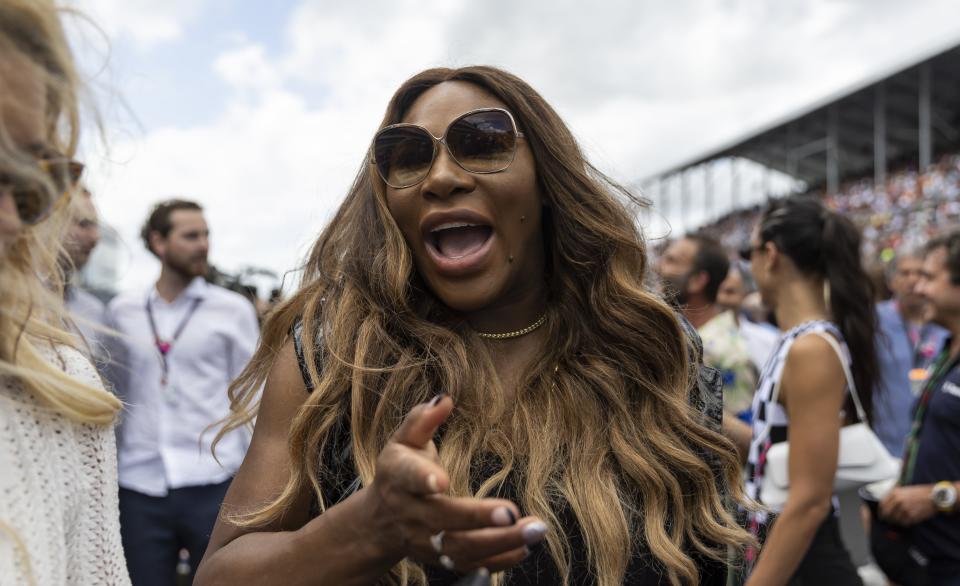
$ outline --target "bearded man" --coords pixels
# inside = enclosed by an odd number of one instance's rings
[[[135,585],[173,584],[180,552],[185,549],[195,569],[202,557],[226,490],[249,445],[249,435],[244,429],[231,432],[218,444],[216,460],[211,453],[212,432],[207,427],[229,414],[228,386],[245,367],[254,350],[260,332],[253,305],[243,296],[208,283],[204,278],[208,271],[209,231],[200,204],[183,200],[172,200],[156,204],[140,233],[148,250],[162,263],[159,279],[148,290],[121,293],[108,306],[108,325],[122,334],[115,339],[125,347],[113,355],[125,357],[124,363],[109,367],[108,376],[127,406],[118,431],[118,468],[121,532],[130,574]]]

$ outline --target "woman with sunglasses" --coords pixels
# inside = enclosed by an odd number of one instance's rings
[[[63,330],[62,282],[57,263],[59,235],[67,224],[68,200],[83,167],[62,153],[73,153],[77,138],[76,76],[57,11],[47,0],[0,0],[0,582],[14,584],[130,584],[120,542],[113,424],[122,404],[105,389],[92,365],[75,346],[75,337]]]
[[[858,412],[852,393],[856,391],[866,415],[872,412],[871,392],[879,374],[874,345],[875,322],[872,287],[860,262],[860,233],[849,220],[830,210],[814,197],[793,197],[772,202],[763,213],[744,256],[751,261],[752,273],[765,304],[772,309],[783,334],[764,368],[753,403],[753,435],[748,458],[748,493],[760,501],[769,448],[789,438],[789,494],[783,507],[772,506],[773,513],[758,511],[751,515],[750,527],[764,544],[757,560],[747,555],[754,563],[747,586],[790,584],[859,585],[861,581],[841,541],[832,498],[841,426],[856,421]],[[851,369],[854,381],[848,381],[843,368]]]
[[[258,352],[231,390],[235,412],[226,429],[257,420],[251,448],[230,489],[197,578],[197,584],[232,584],[274,580],[298,584],[453,584],[459,574],[487,567],[498,584],[724,584],[726,551],[748,539],[725,511],[725,496],[740,497],[733,447],[719,434],[718,386],[700,385],[696,341],[667,305],[643,284],[647,270],[644,243],[625,204],[639,203],[588,164],[568,129],[544,99],[518,77],[491,67],[426,70],[404,83],[391,100],[367,158],[343,204],[312,250],[300,291],[268,316]]]

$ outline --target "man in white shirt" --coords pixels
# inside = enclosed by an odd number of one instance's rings
[[[230,433],[217,445],[217,462],[209,450],[216,431],[207,428],[229,414],[228,385],[240,374],[254,351],[259,333],[254,307],[243,296],[206,283],[209,232],[200,206],[190,201],[173,200],[157,204],[141,232],[146,247],[163,263],[159,280],[147,291],[121,293],[108,306],[108,324],[122,334],[124,363],[110,368],[110,377],[128,407],[118,430],[118,472],[120,488],[121,533],[133,584],[170,586],[174,582],[179,550],[187,549],[194,568],[200,563],[230,479],[239,467],[250,440],[245,429]]]

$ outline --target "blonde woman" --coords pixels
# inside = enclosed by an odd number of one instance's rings
[[[260,348],[233,390],[235,426],[251,421],[260,385],[265,382],[251,447],[230,489],[197,578],[197,584],[453,584],[460,574],[487,567],[498,584],[709,584],[724,584],[726,551],[748,539],[724,509],[725,494],[740,497],[734,448],[719,434],[719,402],[710,394],[712,419],[704,414],[695,340],[668,306],[642,284],[647,271],[644,243],[625,205],[630,198],[590,167],[565,124],[540,95],[518,77],[491,67],[426,70],[404,83],[395,94],[351,191],[312,251],[302,289],[267,318]]]
[[[120,543],[117,504],[116,467],[113,424],[122,404],[104,388],[91,363],[72,345],[74,338],[59,327],[63,322],[62,281],[57,268],[57,235],[65,224],[69,197],[83,167],[70,159],[77,142],[76,77],[56,8],[46,0],[0,0],[0,578],[4,584],[129,584]]]

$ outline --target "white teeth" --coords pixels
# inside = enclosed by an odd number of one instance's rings
[[[449,222],[437,226],[431,229],[431,233],[449,229],[461,228],[477,226],[479,225],[462,222]]]

